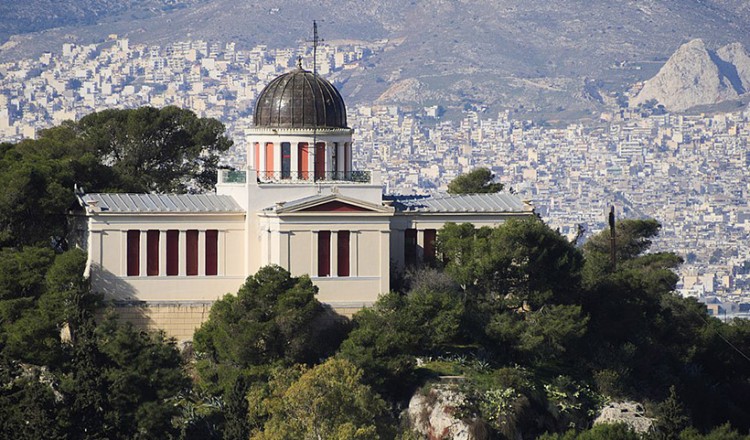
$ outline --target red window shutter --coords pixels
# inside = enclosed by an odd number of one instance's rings
[[[436,255],[436,250],[435,246],[436,238],[436,229],[426,229],[424,232],[424,261],[428,263],[434,262]]]
[[[156,230],[147,230],[147,276],[159,276],[159,243],[160,231]]]
[[[298,143],[298,163],[297,165],[299,174],[298,179],[309,180],[309,150],[308,143]]]
[[[127,230],[127,276],[138,276],[140,273],[139,263],[140,259],[140,230]]]
[[[318,276],[321,277],[330,276],[330,239],[331,235],[330,231],[319,231],[318,236]]]
[[[317,143],[315,147],[315,179],[320,180],[325,179],[326,175],[325,163],[326,159],[326,154],[325,143]]]
[[[179,230],[168,230],[166,236],[166,248],[167,252],[166,265],[166,275],[171,276],[175,276],[179,274]]]
[[[206,241],[205,246],[206,254],[205,265],[206,263],[205,272],[206,276],[214,276],[218,274],[218,230],[207,230],[205,236]]]
[[[264,175],[268,178],[272,178],[274,170],[274,144],[269,142],[265,144],[265,170],[264,168],[265,173]]]
[[[405,248],[404,249],[405,262],[407,266],[412,266],[416,264],[417,250],[417,229],[406,229],[404,237],[405,238],[404,243]]]
[[[350,274],[350,231],[338,231],[337,236],[337,244],[338,256],[337,269],[337,276],[342,277],[348,277]]]
[[[186,275],[191,276],[198,275],[198,230],[188,230],[186,234],[186,255],[187,265]]]

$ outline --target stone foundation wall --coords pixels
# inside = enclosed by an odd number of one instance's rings
[[[136,328],[149,331],[163,330],[168,337],[174,337],[181,344],[192,340],[194,331],[208,318],[213,302],[134,302],[132,303],[120,303],[110,304],[110,308],[118,315],[120,320],[131,322]],[[340,318],[351,319],[352,315],[363,307],[338,307],[332,309],[334,316],[329,315],[327,319],[335,319]]]
[[[212,302],[166,302],[164,303],[148,303],[112,304],[111,307],[118,315],[121,320],[130,322],[137,328],[144,330],[163,330],[168,337],[173,337],[180,343],[192,340],[194,331],[209,317]]]

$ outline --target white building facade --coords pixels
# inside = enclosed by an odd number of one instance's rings
[[[514,195],[505,193],[426,197],[403,197],[384,195],[379,174],[354,170],[352,166],[353,130],[347,126],[345,104],[338,91],[326,80],[300,67],[271,81],[261,93],[255,106],[254,128],[249,131],[248,163],[243,170],[220,172],[215,193],[198,195],[156,194],[77,194],[86,215],[85,242],[93,291],[103,293],[124,319],[146,328],[160,328],[180,340],[191,340],[193,331],[206,319],[212,303],[227,293],[235,293],[248,277],[267,264],[277,264],[296,276],[307,274],[319,289],[318,299],[346,316],[370,304],[390,288],[390,269],[401,270],[434,257],[436,233],[447,222],[471,222],[478,226],[495,226],[510,218],[533,215],[533,208]]]

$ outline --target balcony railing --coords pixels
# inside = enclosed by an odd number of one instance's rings
[[[220,182],[225,183],[234,183],[243,184],[247,182],[247,175],[245,171],[239,170],[221,170],[221,177]]]
[[[369,171],[329,171],[325,172],[303,171],[258,171],[258,177],[261,182],[284,182],[288,181],[325,182],[332,182],[371,183],[371,175]]]

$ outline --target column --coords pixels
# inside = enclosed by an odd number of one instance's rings
[[[159,276],[166,276],[167,256],[167,231],[160,228],[159,235]]]
[[[290,142],[290,152],[291,156],[290,163],[291,176],[292,180],[298,180],[301,178],[298,165],[299,159],[299,142]]]
[[[127,276],[128,247],[127,237],[128,231],[126,230],[121,230],[121,252],[120,276]]]
[[[337,148],[338,148],[337,155],[337,171],[340,177],[345,178],[345,163],[347,159],[345,152],[345,143],[339,142]]]
[[[388,292],[390,289],[390,230],[380,230],[380,275],[379,273],[380,280],[380,292]]]
[[[353,148],[352,143],[348,142],[346,144],[345,142],[346,158],[346,171],[349,172],[353,171],[352,162],[352,156]]]
[[[338,277],[338,231],[331,230],[330,249],[330,277]]]
[[[266,176],[265,171],[267,171],[265,166],[266,162],[266,142],[264,138],[258,142],[259,153],[258,173],[259,177],[261,181],[265,181]]]
[[[225,241],[226,239],[226,231],[218,230],[217,245],[217,276],[224,276],[226,268]]]
[[[360,239],[361,231],[351,231],[350,236],[350,256],[351,260],[350,275],[352,277],[358,277],[359,275],[359,243]]]
[[[146,276],[147,272],[147,235],[148,230],[141,230],[140,233],[139,258],[139,276]]]
[[[329,180],[335,176],[334,170],[332,166],[333,158],[333,143],[329,142],[325,142],[325,155],[326,159],[325,164],[325,169],[327,173],[327,177]]]
[[[179,232],[179,240],[178,263],[178,276],[182,277],[186,276],[187,263],[186,252],[186,247],[187,243],[186,236],[187,238],[186,230],[181,229]]]
[[[311,265],[310,270],[311,277],[318,277],[318,235],[319,235],[318,231],[312,231],[311,236],[312,240],[311,245],[311,253],[309,261]]]
[[[206,230],[201,228],[198,233],[198,276],[205,276],[206,254],[205,256]]]
[[[424,260],[424,241],[425,243],[424,237],[424,229],[418,229],[415,224],[415,228],[417,228],[417,240],[416,259],[419,266]]]

